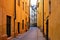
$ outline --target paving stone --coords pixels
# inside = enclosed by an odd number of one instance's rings
[[[17,38],[12,39],[14,40],[45,40],[45,38],[43,36],[42,32],[40,31],[41,30],[36,27],[30,27],[29,31],[28,31],[25,33],[21,35],[18,35]]]

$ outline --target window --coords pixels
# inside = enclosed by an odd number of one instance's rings
[[[27,8],[27,2],[25,2],[25,13],[27,13],[27,10],[26,12]]]
[[[22,29],[24,29],[24,20],[22,20]]]
[[[22,3],[23,9],[24,11],[24,2]]]
[[[49,0],[49,14],[51,14],[51,0]]]
[[[37,7],[39,7],[39,3],[38,2]]]
[[[20,0],[18,0],[18,6],[20,6]]]

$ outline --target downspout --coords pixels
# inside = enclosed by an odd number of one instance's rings
[[[30,2],[32,1],[29,0],[29,29],[30,27]]]
[[[43,1],[43,36],[44,34],[44,0]]]
[[[14,0],[14,37],[16,37],[15,32],[15,26],[16,14],[16,0]]]

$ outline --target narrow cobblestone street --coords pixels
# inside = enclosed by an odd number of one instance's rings
[[[45,38],[43,36],[42,32],[40,32],[40,30],[36,27],[30,27],[29,31],[23,34],[22,33],[22,37],[21,35],[17,36],[17,38],[12,39],[14,40],[45,40]]]

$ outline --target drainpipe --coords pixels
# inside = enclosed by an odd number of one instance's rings
[[[31,0],[29,0],[29,29],[30,27],[30,4]]]
[[[3,35],[3,3],[2,3],[2,26],[1,27],[2,28],[2,35]],[[2,1],[3,2],[3,1]]]
[[[43,36],[44,34],[44,0],[43,1]]]
[[[16,37],[15,32],[15,26],[16,14],[16,0],[14,0],[14,37]]]

